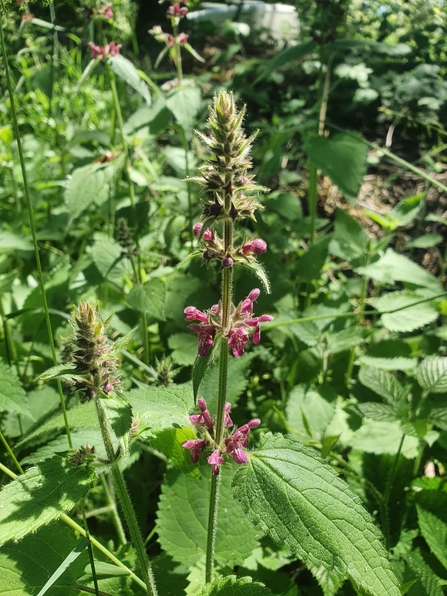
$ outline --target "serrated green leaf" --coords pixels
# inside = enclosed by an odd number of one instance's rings
[[[196,335],[189,333],[177,333],[169,336],[168,341],[169,348],[172,350],[171,357],[176,364],[183,366],[191,366],[196,362],[198,358],[204,359],[197,356],[198,343]]]
[[[364,385],[382,397],[394,408],[406,400],[407,396],[405,389],[394,375],[373,367],[361,367],[359,374],[359,381]]]
[[[416,378],[420,386],[426,391],[430,393],[443,393],[447,391],[447,358],[427,358],[418,366],[416,373]]]
[[[429,422],[430,422],[439,428],[443,430],[447,431],[447,408],[443,407],[439,408],[433,408],[430,412],[428,418]]]
[[[105,165],[101,163],[92,163],[74,170],[69,179],[65,191],[65,201],[71,224],[84,210],[93,205],[100,205],[107,200],[109,192],[109,185],[115,173],[123,166],[124,160],[124,156],[120,156],[112,162]]]
[[[248,466],[241,466],[235,475],[233,484],[235,495],[252,521],[257,524],[277,542],[286,544],[314,572],[322,568],[342,578],[349,578],[359,590],[372,596],[400,596],[397,579],[392,572],[385,550],[381,543],[379,532],[358,498],[336,474],[332,468],[313,451],[304,447],[292,438],[269,434],[264,439],[259,450],[252,454]]]
[[[20,437],[28,432],[31,428],[45,420],[57,409],[60,404],[60,400],[58,392],[50,386],[40,386],[26,395],[28,400],[27,405],[32,418],[26,418],[10,411],[4,418],[2,422],[2,428],[4,433],[7,437],[14,438]]]
[[[262,264],[257,261],[249,262],[245,262],[241,263],[245,268],[251,270],[258,279],[262,284],[266,293],[269,294],[271,293],[271,289],[270,282],[266,273],[265,269]]]
[[[149,89],[147,85],[139,75],[137,70],[132,62],[120,54],[113,56],[109,56],[107,61],[116,75],[120,77],[144,98],[147,104],[150,105],[151,101]]]
[[[212,584],[207,584],[200,594],[200,596],[271,596],[272,591],[259,582],[253,582],[252,577],[244,577],[228,576],[216,579]]]
[[[65,426],[64,419],[62,414],[58,414],[53,417],[28,434],[18,443],[17,447],[22,449],[37,444],[50,435],[59,434],[65,430]],[[67,412],[68,422],[72,430],[81,429],[96,429],[98,426],[98,420],[94,402],[90,402],[76,406]]]
[[[131,270],[128,264],[127,259],[123,259],[122,254],[122,247],[116,242],[103,234],[95,234],[95,242],[92,248],[91,253],[94,263],[99,272],[104,280],[109,280],[121,286],[123,283],[123,277],[129,275]]]
[[[96,474],[94,470],[85,466],[72,466],[65,460],[59,457],[54,457],[30,469],[5,486],[0,493],[0,518],[2,529],[1,539],[3,544],[9,540],[18,540],[53,520],[59,518],[62,513],[70,510],[86,495],[96,479]]]
[[[196,430],[189,426],[185,427],[179,428],[169,428],[157,433],[156,437],[151,438],[151,445],[166,456],[176,467],[180,469],[186,474],[193,476],[198,476],[197,466],[192,463],[190,451],[182,447],[182,443],[188,440],[197,438]]]
[[[359,409],[363,416],[374,420],[383,421],[394,421],[397,419],[395,411],[390,405],[373,402],[359,403],[356,407]]]
[[[417,577],[417,582],[412,586],[408,592],[409,596],[443,596],[443,591],[441,587],[439,579],[435,574],[431,568],[425,561],[420,550],[413,550],[406,558],[408,565]]]
[[[324,386],[313,389],[303,385],[298,385],[292,389],[287,399],[286,410],[287,421],[293,432],[302,433],[303,438],[313,438],[317,440],[321,439],[334,414],[335,406],[336,393],[329,388]],[[303,421],[305,416],[307,424]]]
[[[193,396],[191,390],[181,387],[148,387],[143,389],[136,389],[131,391],[126,394],[129,403],[132,408],[133,417],[139,419],[139,431],[144,433],[144,436],[151,437],[156,437],[158,433],[173,427],[182,427],[190,425],[189,418],[189,413],[194,408]]]
[[[166,284],[160,279],[153,279],[141,285],[136,285],[130,292],[127,297],[127,302],[131,307],[140,312],[144,312],[153,318],[159,321],[165,321]]]
[[[380,421],[365,419],[361,427],[345,440],[345,444],[368,453],[383,454],[397,454],[400,448],[403,456],[409,459],[416,458],[418,451],[419,441],[418,437],[406,435],[401,445],[401,441],[404,433],[398,422]]]
[[[410,370],[416,367],[417,363],[417,359],[411,355],[411,349],[408,344],[400,340],[385,340],[369,346],[366,353],[359,358],[359,363],[368,367],[374,367],[383,370]]]
[[[393,283],[397,281],[405,282],[412,285],[426,287],[437,292],[442,292],[442,287],[440,283],[436,278],[406,256],[397,253],[390,248],[388,248],[385,254],[376,261],[364,267],[359,267],[354,270],[361,275],[365,275],[373,279],[382,283]]]
[[[296,267],[296,274],[297,279],[300,283],[304,282],[308,282],[319,278],[321,270],[325,264],[328,252],[328,248],[331,237],[327,235],[319,237],[309,249],[300,258]]]
[[[431,512],[416,504],[419,526],[420,530],[430,549],[447,570],[447,524],[442,521],[438,516]]]
[[[360,134],[356,133],[345,134],[341,133],[332,137],[316,136],[306,143],[305,150],[313,164],[332,180],[332,181],[348,199],[356,199],[365,175],[368,146],[366,142]]]
[[[422,303],[420,302],[424,297],[417,293],[407,290],[396,292],[390,292],[379,298],[372,299],[371,304],[380,312],[384,313],[381,318],[383,324],[389,331],[412,331],[435,321],[439,315],[437,310],[434,305],[429,302]],[[398,309],[403,309],[396,312],[387,312]]]
[[[33,417],[28,408],[26,401],[26,395],[14,371],[10,367],[0,360],[0,412],[14,412],[25,416],[32,419]]]
[[[174,470],[167,472],[162,488],[157,515],[157,531],[162,548],[175,560],[186,565],[193,565],[206,552],[208,515],[211,481],[211,467],[205,460],[200,469],[201,475],[199,479],[191,478]],[[220,565],[228,565],[232,567],[241,563],[257,545],[258,532],[253,528],[240,507],[233,499],[231,487],[234,466],[227,464],[221,468],[221,481],[215,551],[216,559]]]
[[[60,377],[68,374],[76,369],[76,365],[72,364],[61,364],[52,367],[48,369],[38,377],[38,381],[47,381],[51,379]]]
[[[168,108],[173,114],[184,130],[188,132],[192,130],[194,126],[196,116],[200,108],[201,102],[201,93],[198,86],[183,83],[181,86],[177,86],[168,93],[166,97],[166,104]]]
[[[64,434],[55,439],[50,441],[20,460],[21,465],[25,465],[36,464],[53,457],[58,454],[63,454],[69,451],[67,436]],[[89,429],[87,430],[71,431],[71,438],[74,449],[85,447],[86,443],[95,448],[95,453],[103,459],[107,459],[107,457],[103,443],[102,436],[100,430]]]
[[[49,572],[57,568],[76,545],[78,540],[74,532],[58,521],[48,526],[40,528],[37,532],[24,537],[19,544],[14,543],[3,545],[0,552],[0,595],[4,596],[23,595],[36,595],[38,590],[44,586],[48,579]],[[85,550],[64,572],[54,583],[49,593],[53,596],[79,596],[79,590],[74,587],[77,579],[81,576],[88,560]]]
[[[329,247],[330,252],[339,258],[347,260],[350,262],[354,259],[364,258],[370,240],[369,237],[360,223],[348,214],[345,210],[337,209],[335,224],[335,229]]]
[[[365,338],[365,330],[360,327],[351,327],[334,334],[330,334],[327,349],[332,354],[336,354],[342,352],[362,343]]]

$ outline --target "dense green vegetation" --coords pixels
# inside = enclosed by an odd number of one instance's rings
[[[227,20],[219,26],[190,17],[200,3],[104,0],[1,1],[0,198],[0,595],[150,595],[443,596],[447,582],[447,331],[446,252],[447,7],[444,0],[295,0],[301,28],[297,39],[282,40],[245,22]]]

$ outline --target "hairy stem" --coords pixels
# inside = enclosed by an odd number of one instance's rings
[[[124,479],[115,453],[112,441],[109,421],[105,410],[99,395],[95,395],[95,403],[99,421],[102,436],[107,456],[111,464],[111,472],[116,493],[121,506],[132,541],[135,548],[139,564],[142,571],[148,595],[155,596],[158,594],[151,566],[145,548],[143,539]]]

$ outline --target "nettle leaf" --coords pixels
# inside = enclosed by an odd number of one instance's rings
[[[332,468],[313,451],[290,437],[268,434],[264,439],[259,450],[251,454],[249,465],[240,467],[236,472],[233,484],[235,495],[254,524],[258,525],[279,544],[285,543],[309,568],[316,578],[323,569],[333,577],[348,578],[363,593],[372,596],[400,596],[397,579],[392,572],[379,532],[358,498],[337,475]]]
[[[150,93],[147,84],[143,81],[133,63],[129,60],[120,54],[113,56],[109,56],[107,61],[116,75],[120,77],[144,98],[147,104],[150,105],[151,101]]]
[[[319,278],[321,270],[325,264],[328,253],[328,248],[331,237],[328,235],[319,237],[309,249],[300,258],[297,264],[296,271],[296,276],[299,282],[308,282]]]
[[[398,422],[373,420],[366,418],[363,422],[361,427],[344,440],[346,445],[369,453],[382,454],[397,454],[400,448],[403,456],[408,459],[412,459],[416,457],[418,452],[419,440],[416,436],[410,436],[406,434],[402,443],[401,443],[404,433],[402,428]]]
[[[412,331],[435,321],[439,315],[435,306],[429,302],[421,303],[420,301],[426,297],[409,290],[388,293],[378,298],[374,298],[370,302],[378,311],[384,313],[381,318],[383,324],[389,331],[399,331],[403,332]],[[396,312],[387,312],[398,309],[403,309]]]
[[[123,283],[123,278],[130,275],[131,269],[129,262],[122,257],[122,247],[116,242],[104,234],[95,234],[95,242],[91,250],[93,261],[100,274],[104,280],[109,280],[117,284],[121,287]]]
[[[33,245],[30,239],[21,235],[19,235],[11,231],[5,230],[0,230],[0,249],[7,251],[10,250],[33,251]]]
[[[86,548],[89,541],[85,538],[81,538],[70,553],[66,557],[42,588],[36,596],[43,596],[57,581],[63,574],[80,556]]]
[[[166,284],[160,279],[153,279],[141,285],[136,285],[129,293],[127,297],[127,302],[131,307],[140,312],[144,312],[159,321],[165,321]]]
[[[187,426],[190,426],[189,415],[194,406],[193,396],[191,390],[183,387],[149,387],[142,389],[138,389],[132,390],[126,394],[128,401],[132,408],[133,417],[139,419],[139,431],[143,432],[145,437],[155,437],[162,431],[175,427],[179,428]]]
[[[200,596],[271,596],[272,591],[259,582],[253,582],[252,577],[244,577],[238,578],[235,576],[219,577],[211,584],[209,584],[201,591]]]
[[[365,329],[358,327],[351,327],[329,336],[328,347],[328,351],[332,354],[336,354],[342,352],[362,343],[365,339]]]
[[[86,466],[72,466],[65,460],[59,457],[54,457],[31,468],[4,487],[0,493],[0,505],[2,530],[1,539],[3,543],[9,540],[18,540],[53,520],[59,518],[62,513],[70,510],[86,495],[96,479],[96,474],[94,470]]]
[[[393,375],[380,369],[372,367],[361,367],[359,373],[359,381],[364,385],[382,397],[394,408],[407,400],[407,393],[397,378]]]
[[[166,97],[166,104],[168,108],[173,114],[184,130],[188,132],[192,130],[194,126],[196,116],[200,108],[201,102],[201,93],[199,87],[183,82],[181,86],[177,86],[168,93]]]
[[[36,595],[45,586],[52,571],[58,569],[67,559],[79,543],[74,532],[63,524],[59,522],[46,527],[42,527],[38,531],[23,538],[19,545],[14,543],[3,545],[0,552],[0,595],[9,596],[16,594]],[[79,577],[83,575],[83,571],[88,562],[88,556],[85,550],[69,564],[61,575],[55,579],[49,593],[53,596],[79,596],[79,590],[73,586]]]
[[[359,358],[360,364],[377,368],[383,370],[409,370],[414,369],[417,365],[417,358],[412,355],[411,347],[406,343],[400,340],[385,340],[369,346],[365,354]]]
[[[18,448],[27,448],[32,445],[38,444],[50,435],[50,436],[62,433],[65,429],[64,419],[62,414],[58,414],[53,417],[25,436],[17,445]],[[72,430],[83,429],[91,429],[93,430],[98,428],[98,420],[94,402],[92,401],[77,406],[67,411],[68,422]]]
[[[189,333],[179,333],[168,336],[168,347],[172,350],[171,357],[174,362],[182,366],[191,366],[196,362],[198,358],[203,358],[197,356],[198,341],[196,335]]]
[[[357,404],[358,411],[359,409],[363,416],[374,420],[383,421],[394,421],[398,419],[396,415],[395,411],[391,405],[374,402],[368,402],[364,403]]]
[[[206,553],[208,517],[211,483],[211,467],[205,460],[200,469],[201,477],[197,479],[189,477],[175,470],[171,470],[166,473],[162,488],[157,515],[157,531],[162,548],[175,560],[188,566],[196,563],[198,559]],[[234,466],[226,463],[221,470],[221,480],[215,551],[216,559],[219,565],[227,565],[231,567],[242,564],[244,560],[258,544],[257,540],[259,533],[252,526],[238,503],[234,501],[231,488]]]
[[[166,456],[174,465],[185,473],[192,476],[198,476],[198,470],[196,465],[191,461],[191,451],[182,447],[182,443],[188,440],[197,439],[197,434],[195,429],[189,426],[184,426],[180,428],[170,428],[158,433],[156,437],[151,439],[151,445]]]
[[[92,163],[74,170],[69,179],[65,191],[65,201],[70,219],[70,223],[82,214],[84,210],[93,205],[100,205],[107,200],[109,193],[109,185],[117,171],[124,165],[124,154],[107,164],[99,163]]]
[[[301,433],[304,439],[311,437],[320,441],[327,427],[334,415],[335,408],[336,394],[329,386],[324,386],[313,389],[307,387],[307,385],[298,385],[292,389],[287,399],[286,410],[287,421],[293,431]]]
[[[27,405],[26,395],[14,371],[5,363],[0,360],[0,411],[14,412],[25,416],[29,418],[33,418]]]
[[[447,570],[447,525],[440,517],[416,504],[419,526],[421,533],[428,545],[431,551],[438,559]]]
[[[379,282],[392,284],[396,281],[401,281],[412,285],[425,287],[436,292],[442,292],[442,286],[436,278],[420,266],[405,256],[397,253],[390,248],[388,248],[385,254],[376,261],[364,267],[359,267],[353,270],[361,275],[365,275]]]
[[[346,134],[342,133],[332,137],[316,136],[306,143],[305,150],[313,164],[332,180],[332,181],[348,199],[356,199],[366,171],[366,161],[368,150],[368,145],[361,135],[357,133]]]
[[[447,391],[447,358],[429,358],[431,359],[426,359],[418,366],[416,373],[416,378],[422,389],[430,393],[443,393]]]
[[[417,581],[414,585],[414,590],[410,590],[409,594],[417,596],[443,596],[443,590],[442,590],[439,577],[435,574],[431,567],[425,561],[420,550],[412,550],[405,558],[408,565],[411,570],[417,577]]]
[[[335,224],[335,229],[329,247],[330,252],[339,258],[347,260],[351,262],[354,259],[364,259],[366,250],[370,240],[369,236],[359,222],[349,215],[345,210],[337,209]]]

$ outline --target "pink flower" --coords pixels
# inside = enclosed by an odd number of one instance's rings
[[[180,7],[180,3],[176,2],[168,8],[167,15],[171,18],[181,18],[185,16],[188,12],[188,9],[185,7]]]
[[[273,316],[266,314],[253,318],[246,321],[246,325],[250,326],[255,327],[255,330],[252,337],[253,343],[256,345],[258,345],[260,341],[260,322],[269,322],[274,320]]]
[[[207,325],[193,324],[188,326],[188,328],[195,332],[197,335],[199,342],[198,354],[201,356],[206,356],[209,352],[214,342],[215,328],[211,325]]]
[[[192,321],[197,320],[206,323],[208,322],[208,318],[205,313],[192,306],[188,306],[190,307],[185,308],[184,312],[186,321]]]
[[[206,446],[206,442],[201,439],[197,439],[193,440],[188,440],[182,443],[183,447],[191,450],[191,458],[193,463],[197,463],[202,453]]]
[[[189,37],[189,35],[185,33],[181,33],[177,36],[176,41],[179,45],[183,47],[186,44]]]
[[[249,337],[249,333],[244,327],[238,327],[230,330],[229,334],[228,345],[231,347],[233,355],[236,357],[241,357],[244,353],[244,346],[248,341]]]
[[[98,9],[98,15],[100,15],[108,19],[109,19],[113,18],[112,3],[113,2],[109,2],[102,8]]]
[[[100,59],[104,62],[107,57],[112,56],[112,57],[118,55],[123,44],[117,44],[113,41],[108,44],[104,47],[95,45],[91,40],[88,44],[91,49],[92,59]]]
[[[264,253],[267,249],[267,244],[263,239],[258,238],[251,241],[245,244],[242,248],[242,254],[245,255],[250,254],[254,254],[259,255]]]
[[[200,235],[200,233],[203,227],[203,223],[201,222],[197,222],[193,227],[193,233],[195,237],[199,237]]]
[[[224,462],[224,460],[222,456],[221,457],[221,452],[217,449],[213,451],[213,453],[208,458],[207,460],[210,465],[212,465],[212,475],[216,476],[217,475],[219,474],[219,468]]]

